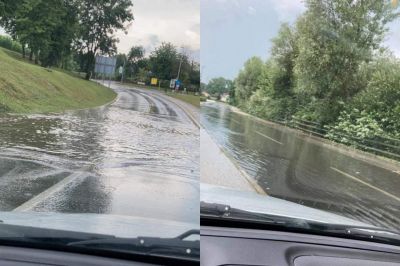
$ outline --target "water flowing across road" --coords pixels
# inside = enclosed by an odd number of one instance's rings
[[[20,115],[0,115],[0,211],[34,211],[80,213],[104,213],[137,216],[186,222],[198,222],[199,178],[199,131],[186,114],[174,101],[155,91],[126,87],[113,82],[112,87],[118,94],[116,101],[109,105],[98,108],[67,112],[60,114]]]
[[[255,118],[235,111],[227,105],[215,102],[209,102],[201,105],[201,123],[214,140],[220,145],[247,174],[255,179],[260,187],[269,195],[316,208],[332,212],[371,224],[400,231],[400,177],[399,164],[340,147],[327,141],[308,136],[298,131]]]

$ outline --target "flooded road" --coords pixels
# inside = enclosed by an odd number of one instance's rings
[[[268,195],[320,209],[325,210],[374,225],[400,230],[400,173],[394,169],[388,168],[378,159],[374,162],[363,160],[328,143],[284,127],[255,119],[249,116],[232,111],[229,106],[214,102],[208,102],[201,105],[201,123],[214,140],[251,176],[252,176]]]
[[[154,91],[127,88],[116,84],[111,85],[118,94],[116,101],[110,105],[93,109],[67,112],[62,114],[30,115],[0,115],[0,211],[25,211],[29,210],[74,213],[101,213],[136,216],[185,222],[198,222],[199,176],[199,131],[181,108],[164,96]]]

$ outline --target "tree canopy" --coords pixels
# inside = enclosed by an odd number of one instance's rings
[[[132,1],[128,0],[101,0],[97,1],[83,0],[55,0],[51,1],[43,0],[5,0],[0,3],[0,24],[12,38],[20,42],[22,46],[24,57],[26,47],[30,52],[30,59],[35,58],[35,62],[40,63],[44,66],[65,66],[71,58],[73,52],[80,56],[79,63],[87,73],[87,78],[91,77],[91,72],[94,66],[94,56],[98,53],[111,55],[116,53],[116,44],[118,40],[115,36],[116,30],[125,30],[128,23],[134,19],[131,11]]]
[[[400,71],[400,61],[388,51],[383,42],[388,30],[388,24],[399,17],[398,8],[393,7],[389,1],[364,0],[360,1],[326,0],[305,0],[306,10],[293,25],[282,24],[277,36],[273,39],[269,57],[266,62],[254,57],[246,62],[235,80],[234,103],[248,112],[268,119],[290,121],[294,116],[311,121],[329,129],[341,131],[362,138],[377,138],[377,136],[400,137],[400,93],[399,75]],[[336,138],[332,131],[328,131],[328,137]]]

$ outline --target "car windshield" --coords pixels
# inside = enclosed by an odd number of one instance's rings
[[[183,1],[113,0],[94,1],[84,0],[64,1],[26,0],[0,1],[0,219],[3,225],[29,226],[35,228],[71,231],[94,234],[104,234],[119,238],[150,237],[168,239],[175,238],[191,230],[199,230],[199,130],[198,126],[200,73],[199,58],[199,1]],[[21,239],[29,237],[29,229],[24,229]],[[39,230],[35,237],[44,232]]]
[[[262,221],[269,223],[277,217],[289,217],[309,223],[316,222],[326,225],[349,225],[342,228],[356,227],[377,228],[396,236],[400,229],[400,24],[398,1],[352,0],[230,1],[204,0],[201,6],[202,43],[201,48],[202,75],[201,132],[201,181],[206,184],[201,188],[202,216]],[[287,227],[300,225],[291,221]],[[320,231],[333,227],[319,226]]]

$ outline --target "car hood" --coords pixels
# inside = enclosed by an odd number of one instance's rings
[[[201,202],[229,205],[230,207],[247,211],[272,215],[288,217],[311,221],[330,224],[343,225],[359,227],[373,227],[372,225],[361,222],[338,215],[324,211],[308,207],[295,203],[265,195],[261,195],[254,192],[242,191],[229,188],[201,183]]]
[[[117,237],[134,238],[139,236],[146,237],[153,237],[170,238],[175,237],[191,229],[199,229],[199,224],[187,223],[160,219],[139,217],[103,214],[68,214],[58,213],[36,212],[0,212],[0,219],[3,224],[26,226],[49,229],[62,230],[98,234],[113,235]]]

